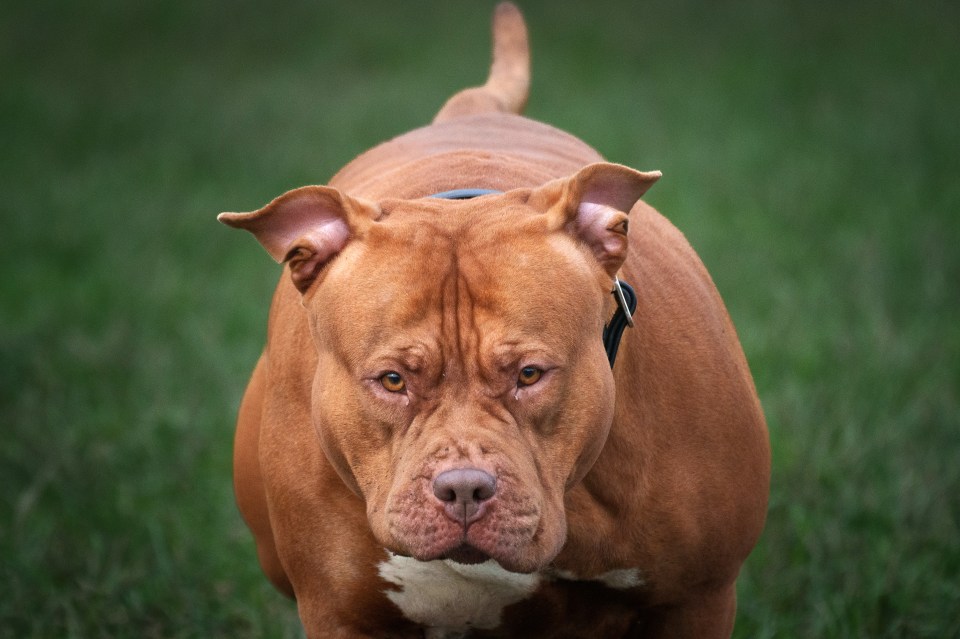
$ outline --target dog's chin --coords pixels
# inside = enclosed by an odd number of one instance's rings
[[[540,571],[546,566],[556,553],[551,554],[548,558],[532,554],[523,554],[515,556],[487,552],[464,541],[459,544],[442,551],[423,553],[407,548],[387,548],[392,555],[414,559],[421,562],[442,561],[450,561],[458,564],[472,566],[490,562],[494,562],[506,571],[515,573],[528,574]]]
[[[480,564],[490,560],[490,556],[484,552],[466,543],[464,543],[446,553],[441,557],[461,564],[470,565]]]

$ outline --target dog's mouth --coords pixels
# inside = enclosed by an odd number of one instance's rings
[[[462,544],[450,550],[443,555],[443,559],[448,559],[458,563],[470,565],[483,563],[489,560],[490,556],[482,551],[467,543]]]

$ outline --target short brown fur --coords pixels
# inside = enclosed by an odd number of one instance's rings
[[[473,631],[472,637],[728,637],[734,624],[736,575],[764,526],[770,466],[765,420],[734,328],[705,268],[680,232],[639,197],[660,176],[605,163],[593,149],[570,135],[519,116],[527,97],[529,59],[525,28],[517,8],[506,3],[494,15],[494,64],[487,84],[453,96],[431,124],[359,155],[324,187],[303,187],[250,214],[222,214],[223,222],[252,231],[276,259],[288,261],[272,302],[265,349],[242,400],[237,427],[234,477],[238,504],[257,541],[259,561],[272,583],[295,599],[308,637],[423,637],[426,627],[411,620],[384,594],[399,587],[380,578],[378,567],[393,552],[430,560],[447,551],[445,536],[417,528],[424,521],[455,531],[429,496],[429,481],[445,469],[467,464],[498,476],[498,495],[477,528],[476,543],[508,569],[544,575],[533,595],[504,609],[498,627]],[[599,334],[614,308],[609,292],[614,274],[637,287],[639,304],[611,374]],[[408,403],[377,386],[378,358],[404,371]],[[461,202],[421,199],[433,193],[463,187],[495,189],[505,193]],[[531,358],[548,369],[541,387],[515,385],[517,367]],[[642,582],[616,590],[591,579],[622,569],[638,569]]]

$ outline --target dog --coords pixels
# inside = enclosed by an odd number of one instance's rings
[[[234,482],[239,509],[255,538],[260,565],[275,587],[295,599],[307,637],[480,637],[729,637],[736,611],[735,580],[764,526],[771,461],[765,419],[736,332],[708,272],[680,232],[640,198],[661,176],[610,163],[574,136],[521,116],[529,90],[529,46],[524,18],[513,4],[501,4],[493,15],[493,63],[486,83],[450,97],[431,123],[360,154],[325,185],[296,188],[251,213],[221,213],[220,222],[251,232],[284,271],[272,300],[264,349],[240,404],[235,441]]]

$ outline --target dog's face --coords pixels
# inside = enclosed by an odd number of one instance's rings
[[[226,215],[225,222],[251,230],[276,258],[288,260],[294,283],[301,290],[318,356],[311,413],[324,452],[346,484],[364,498],[372,533],[388,550],[422,560],[448,558],[467,563],[493,558],[509,571],[532,572],[544,566],[560,551],[565,539],[564,493],[590,469],[602,447],[612,420],[615,388],[601,340],[612,277],[626,256],[627,211],[657,177],[613,165],[592,165],[575,176],[540,187],[460,202],[433,200],[366,202],[325,187],[299,188],[251,215]]]
[[[346,247],[319,284],[309,290],[305,299],[320,360],[314,381],[313,417],[325,451],[343,478],[364,496],[371,528],[379,541],[392,551],[425,560],[448,556],[465,560],[490,556],[512,571],[532,571],[554,556],[564,541],[563,493],[566,487],[580,478],[598,454],[610,425],[613,401],[612,378],[600,340],[605,296],[594,267],[566,234],[548,234],[545,218],[513,198],[500,198],[495,209],[488,211],[489,202],[452,203],[431,201],[385,203],[382,220],[372,226],[364,239]],[[445,500],[436,484],[446,471],[472,470],[475,485],[460,485],[454,474]],[[472,493],[457,501],[456,489]]]

